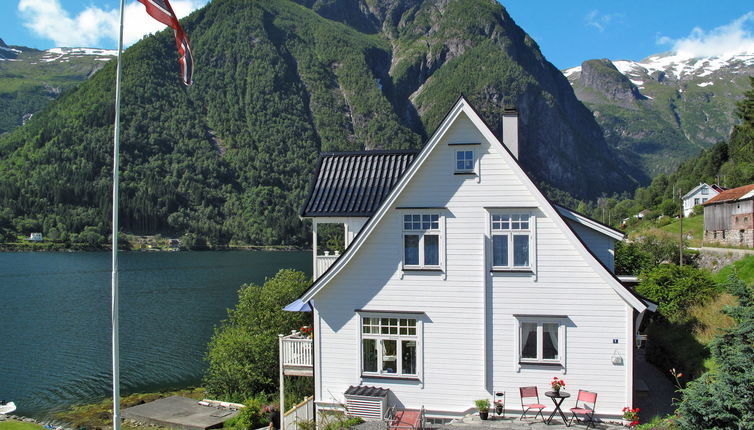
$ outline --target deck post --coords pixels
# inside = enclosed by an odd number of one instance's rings
[[[285,421],[284,417],[285,409],[284,397],[285,399],[284,390],[284,368],[283,355],[284,357],[283,348],[283,335],[279,333],[278,337],[279,341],[279,378],[280,382],[279,386],[280,391],[279,398],[280,405],[279,406],[280,430],[285,430]],[[315,235],[316,238],[316,232]]]
[[[316,280],[319,276],[318,270],[317,255],[318,241],[317,220],[315,217],[312,221],[312,231],[313,261],[313,279]]]

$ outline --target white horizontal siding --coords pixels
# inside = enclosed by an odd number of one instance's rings
[[[614,366],[609,359],[617,349],[625,359],[629,351],[627,305],[593,268],[558,225],[536,208],[538,201],[511,170],[507,160],[485,142],[469,120],[461,116],[396,201],[394,207],[443,207],[437,212],[445,217],[445,274],[402,272],[402,211],[390,210],[349,263],[314,299],[320,320],[321,347],[317,358],[322,365],[316,393],[320,401],[344,402],[343,392],[351,385],[374,385],[392,390],[391,401],[407,407],[460,413],[472,407],[474,399],[490,397],[492,390],[505,390],[508,394],[508,407],[518,404],[518,386],[537,385],[543,394],[553,376],[565,378],[574,396],[579,387],[598,392],[598,412],[617,413],[626,405],[626,366]],[[356,309],[423,312],[426,319],[421,340],[423,373],[419,382],[361,378],[359,358],[361,345]],[[487,211],[490,207],[529,208],[536,217],[536,275],[496,273],[490,274],[485,251]],[[568,315],[570,325],[567,329],[566,374],[555,369],[529,366],[516,370],[517,357],[514,342],[514,314]],[[448,141],[463,142],[482,141],[474,150],[480,161],[480,177],[453,175],[453,158],[456,147],[446,145]]]

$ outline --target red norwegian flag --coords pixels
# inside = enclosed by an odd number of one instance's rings
[[[193,67],[194,67],[190,44],[187,36],[180,25],[178,20],[168,0],[137,0],[145,6],[148,14],[158,21],[174,29],[175,37],[178,50],[181,56],[180,60],[182,71],[182,77],[184,84],[188,86],[192,84]]]

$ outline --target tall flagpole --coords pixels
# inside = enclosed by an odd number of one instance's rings
[[[124,7],[125,0],[120,0],[120,21],[116,78],[114,134],[113,163],[113,185],[112,208],[112,281],[111,285],[112,295],[111,305],[112,313],[112,379],[113,407],[113,430],[120,430],[120,387],[119,380],[120,376],[119,363],[119,328],[118,305],[118,217],[119,178],[120,114],[120,95],[122,64]]]

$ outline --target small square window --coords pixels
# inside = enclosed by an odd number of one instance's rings
[[[456,172],[461,172],[466,173],[474,171],[474,151],[470,150],[460,150],[456,151],[455,164],[455,168]]]

